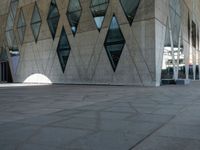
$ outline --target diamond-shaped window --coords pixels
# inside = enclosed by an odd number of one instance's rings
[[[79,0],[70,0],[68,5],[68,9],[66,14],[70,24],[73,35],[75,36],[75,35],[77,31],[77,29],[81,15],[82,10],[81,5]]]
[[[23,44],[24,37],[26,28],[26,25],[24,17],[23,11],[21,8],[20,13],[17,25],[18,32],[19,38],[20,43]]]
[[[42,21],[41,18],[39,11],[39,9],[37,3],[35,3],[35,4],[32,17],[31,22],[31,28],[34,36],[35,42],[37,42],[39,34]]]
[[[108,8],[109,0],[91,0],[91,4],[90,7],[94,20],[96,24],[97,29],[100,31],[104,20],[107,9]]]
[[[7,43],[9,48],[12,48],[14,45],[16,41],[14,33],[14,22],[16,15],[18,4],[18,0],[12,0],[10,3],[10,8],[7,20],[6,29],[6,37]]]
[[[140,0],[120,0],[120,2],[122,6],[128,20],[130,25],[132,25],[132,23],[136,14],[138,6],[139,6]]]
[[[118,63],[120,59],[121,54],[125,44],[125,40],[122,33],[118,23],[117,19],[115,15],[113,15],[108,31],[106,39],[104,43],[104,45],[108,55],[110,61],[113,69],[115,71],[117,67]]]
[[[16,15],[18,4],[18,0],[12,0],[10,3],[10,8],[7,20],[6,29],[6,37],[9,50],[11,60],[13,69],[13,73],[15,74],[16,73],[19,60],[20,56],[20,52],[18,48],[17,42],[14,31],[14,23]]]
[[[53,39],[54,39],[56,34],[57,28],[59,21],[60,16],[58,8],[55,0],[52,0],[50,4],[50,7],[48,16],[47,20],[50,31]]]
[[[65,69],[70,53],[71,48],[69,43],[68,40],[67,35],[63,26],[62,31],[60,37],[59,43],[57,48],[57,52],[61,66],[63,73],[65,70]]]

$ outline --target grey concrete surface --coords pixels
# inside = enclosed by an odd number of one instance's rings
[[[75,85],[54,85],[26,87],[22,86],[9,88],[11,87],[0,86],[0,150],[200,150],[200,144],[200,82],[195,82],[187,86],[165,86],[157,88],[153,87],[112,86],[97,86]]]

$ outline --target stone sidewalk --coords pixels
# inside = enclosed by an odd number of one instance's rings
[[[153,87],[110,86],[63,85],[59,85],[32,87],[12,87],[14,88],[4,87],[0,87],[0,150],[200,150],[200,82],[195,82],[187,86],[165,86],[157,88]]]

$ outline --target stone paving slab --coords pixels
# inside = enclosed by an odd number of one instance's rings
[[[118,86],[99,86],[77,85],[62,85],[26,86],[12,87],[0,86],[0,150],[200,150],[200,94],[199,90],[200,82],[195,82],[190,85],[184,86],[179,86],[147,87]]]

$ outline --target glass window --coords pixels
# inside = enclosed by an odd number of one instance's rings
[[[189,79],[194,80],[194,72],[193,65],[189,64]]]
[[[197,26],[197,45],[199,51],[199,28]]]
[[[63,73],[65,70],[65,68],[67,63],[71,48],[70,49],[70,45],[68,41],[67,35],[63,26],[62,31],[60,37],[59,43],[57,48],[57,52],[61,66]]]
[[[73,35],[75,36],[75,35],[77,31],[77,29],[81,15],[82,10],[81,5],[79,0],[70,0],[68,5],[68,9],[66,14],[69,21],[69,25],[70,24]]]
[[[21,45],[23,42],[25,33],[26,25],[24,17],[23,11],[21,8],[18,21],[17,26],[19,38]]]
[[[100,31],[105,17],[106,12],[109,2],[109,0],[93,0],[91,1],[91,5],[90,7],[94,20],[96,24],[97,29]]]
[[[109,27],[106,39],[104,43],[104,45],[108,55],[110,61],[113,69],[115,71],[117,67],[122,51],[125,44],[125,40],[122,33],[116,18],[115,15],[113,15],[110,26]]]
[[[195,25],[194,21],[192,21],[192,46],[196,48],[196,32],[197,34],[196,29],[196,23]]]
[[[7,43],[9,48],[11,48],[15,45],[13,44],[16,44],[16,41],[14,33],[14,22],[16,15],[18,4],[18,0],[12,0],[10,4],[10,10],[9,10],[7,22],[6,27],[6,37]]]
[[[49,12],[47,20],[51,34],[53,39],[55,38],[57,28],[60,16],[58,8],[55,0],[52,0],[50,6]]]
[[[190,36],[191,28],[190,25],[191,27],[190,22],[190,17],[188,12],[188,41],[190,44]]]
[[[140,0],[120,0],[120,2],[122,6],[128,20],[130,24],[131,25],[133,21],[137,11],[138,5],[139,7]]]
[[[196,76],[195,74],[196,80],[199,80],[199,65],[196,65]]]
[[[35,3],[35,4],[32,17],[31,22],[31,27],[35,40],[35,42],[37,42],[39,34],[42,21],[40,16],[39,9],[37,3]]]

